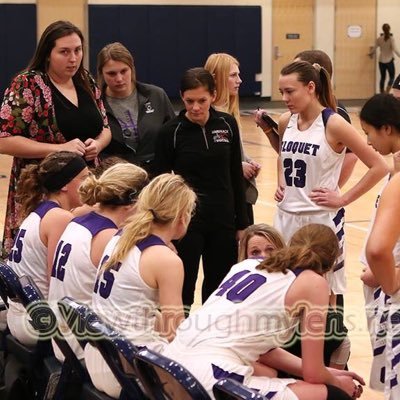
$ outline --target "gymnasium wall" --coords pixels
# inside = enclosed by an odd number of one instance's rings
[[[4,91],[9,84],[12,77],[19,71],[25,68],[33,54],[36,44],[36,7],[34,3],[29,4],[7,3],[0,2],[0,41],[1,45],[0,68],[0,98],[2,99]]]
[[[203,65],[209,54],[215,52],[226,52],[238,58],[241,64],[243,83],[241,87],[241,94],[247,96],[260,95],[260,83],[255,81],[255,75],[261,71],[260,51],[253,51],[261,48],[261,8],[256,6],[196,6],[110,5],[89,5],[88,13],[89,17],[90,68],[95,74],[96,55],[105,44],[116,41],[122,42],[134,55],[138,80],[155,84],[164,88],[169,96],[175,98],[179,96],[179,81],[184,71],[189,68]]]
[[[203,9],[207,6],[215,6],[215,0],[182,0],[178,1],[158,0],[88,0],[0,0],[0,39],[2,39],[2,54],[0,58],[0,93],[2,93],[13,75],[26,66],[34,51],[36,39],[50,22],[59,19],[69,19],[81,28],[89,40],[91,35],[96,36],[106,32],[111,33],[112,40],[116,40],[116,27],[106,18],[105,25],[95,28],[89,24],[91,10],[107,5],[116,9],[125,10],[120,7],[148,7],[148,11],[157,4],[165,7],[192,6]],[[235,7],[255,8],[259,9],[260,27],[260,47],[256,47],[249,41],[245,44],[245,37],[229,40],[231,46],[242,46],[248,54],[251,47],[255,64],[245,81],[249,83],[246,93],[261,91],[263,97],[271,96],[272,44],[271,36],[272,30],[272,0],[218,0],[218,7],[237,8]],[[151,34],[151,41],[155,40],[158,34],[169,45],[157,52],[163,56],[157,68],[162,80],[166,80],[165,74],[170,73],[164,66],[167,59],[168,48],[172,46],[175,51],[185,51],[183,44],[190,49],[195,46],[199,35],[203,45],[198,55],[191,53],[188,63],[202,63],[208,48],[214,51],[229,51],[235,54],[235,47],[218,48],[215,42],[205,38],[205,29],[211,35],[217,32],[204,24],[202,19],[195,19],[191,21],[181,21],[183,27],[189,27],[190,34],[181,30],[178,37],[182,44],[175,43],[177,26],[170,24],[165,35],[160,35],[161,27],[155,34]],[[323,49],[334,59],[335,53],[334,34],[335,0],[315,0],[314,47]],[[399,48],[400,46],[400,29],[397,22],[400,18],[400,6],[398,0],[377,0],[377,36],[384,22],[390,23]],[[146,37],[141,29],[139,36],[136,32],[128,37],[138,65],[139,79],[146,80],[154,71],[155,50],[150,56],[143,57],[136,49],[145,48]],[[251,20],[238,17],[234,19],[223,18],[218,23],[221,32],[225,26],[231,34],[240,35],[243,30],[243,23]],[[180,54],[177,60],[169,60],[167,65],[178,65],[182,70],[187,67],[179,60]],[[236,53],[241,63],[243,73],[247,68],[247,55],[242,57]],[[175,90],[180,83],[172,78],[168,82],[169,91]],[[103,44],[91,43],[90,52],[92,63],[94,59],[93,52]],[[396,58],[396,71],[400,71],[400,59]],[[177,15],[170,18],[176,23]],[[140,21],[141,26],[145,26],[145,21]],[[84,63],[89,66],[89,58]],[[150,65],[150,73],[145,65]],[[170,32],[172,25],[174,34]],[[130,25],[133,30],[138,28]],[[354,71],[355,77],[358,71]]]

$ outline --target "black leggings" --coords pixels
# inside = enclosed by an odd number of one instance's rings
[[[352,400],[352,399],[348,394],[337,387],[330,385],[326,385],[327,389],[327,399],[325,400]]]
[[[202,288],[202,302],[204,303],[212,292],[218,287],[232,266],[237,263],[238,251],[238,247],[236,239],[236,231],[223,229],[219,230],[203,229],[190,229],[184,237],[175,243],[178,253],[184,264],[184,282],[182,294],[183,303],[187,313],[193,303],[195,286],[198,274],[200,258],[202,258],[204,277]]]
[[[347,335],[347,329],[344,324],[343,314],[330,308],[327,315],[327,319],[325,335],[324,356],[324,364],[329,367],[331,355],[341,344]],[[297,327],[291,340],[287,344],[283,346],[285,350],[301,358],[301,338],[300,327]]]
[[[385,88],[386,72],[390,73],[389,74],[389,80],[387,86],[391,88],[393,84],[395,76],[395,67],[393,58],[390,62],[386,63],[379,62],[380,78],[380,92],[383,93]]]

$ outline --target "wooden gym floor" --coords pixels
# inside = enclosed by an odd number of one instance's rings
[[[354,203],[346,207],[346,267],[348,290],[345,296],[345,316],[351,342],[351,354],[349,364],[349,368],[360,374],[368,383],[371,361],[371,349],[366,324],[364,302],[362,287],[359,277],[362,267],[359,258],[366,235],[376,196],[382,184],[378,185]],[[257,179],[259,196],[255,209],[255,222],[272,223],[275,207],[275,202],[273,197],[276,186],[276,155],[262,131],[255,126],[252,116],[242,115],[243,131],[243,141],[246,154],[263,166]],[[10,172],[11,158],[0,154],[0,175],[5,174],[7,178],[0,178],[0,236],[2,236],[8,186],[8,177]],[[367,168],[358,161],[352,176],[344,189],[354,184],[362,175]],[[363,400],[383,400],[383,394],[372,390],[366,386],[362,396]],[[365,138],[360,127],[356,108],[350,108],[353,124]],[[269,110],[272,116],[276,119],[283,110],[274,108]],[[196,300],[199,305],[199,290],[197,289]],[[391,165],[391,158],[386,159]],[[268,105],[264,106],[268,109]]]

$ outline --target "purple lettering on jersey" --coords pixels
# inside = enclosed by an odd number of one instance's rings
[[[235,274],[227,280],[220,285],[219,290],[215,295],[217,296],[221,296],[226,293],[226,298],[230,301],[237,303],[242,302],[267,281],[266,277],[260,274],[252,274],[246,277],[243,277],[251,272],[248,270],[244,270]]]
[[[96,280],[94,288],[94,293],[98,293],[102,298],[107,299],[110,295],[114,283],[115,277],[113,271],[118,272],[121,266],[120,262],[116,263],[118,264],[112,266],[108,269],[102,271]],[[109,256],[105,255],[100,264],[99,270],[104,265],[109,258]]]
[[[22,258],[23,244],[23,240],[25,236],[26,232],[26,229],[19,229],[16,235],[14,242],[14,244],[9,255],[9,261],[17,263],[21,262]]]
[[[56,278],[61,281],[65,280],[64,279],[65,273],[65,266],[68,260],[72,247],[70,243],[66,243],[62,240],[58,243],[53,263],[52,268],[51,276]]]

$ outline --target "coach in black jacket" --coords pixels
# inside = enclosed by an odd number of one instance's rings
[[[202,297],[203,303],[217,287],[232,265],[237,262],[237,241],[241,230],[247,227],[248,221],[245,205],[244,182],[241,160],[239,132],[236,120],[229,114],[214,110],[211,106],[215,93],[215,84],[212,75],[202,68],[194,68],[185,72],[181,82],[181,94],[185,107],[176,118],[165,124],[161,129],[157,139],[155,159],[155,169],[158,174],[172,171],[183,176],[196,192],[198,197],[198,206],[185,237],[176,243],[177,250],[184,263],[185,277],[183,292],[183,301],[186,306],[192,306],[200,258],[202,256],[204,275]]]

